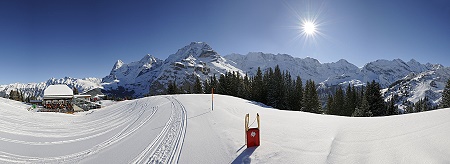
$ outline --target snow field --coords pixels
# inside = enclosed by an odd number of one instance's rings
[[[164,127],[163,120],[177,121],[179,116],[184,112],[178,112],[177,108],[171,109],[171,102],[162,97],[156,97],[151,101],[143,99],[135,101],[126,101],[101,109],[88,112],[82,112],[75,115],[70,115],[58,113],[36,113],[27,111],[15,114],[14,113],[26,109],[26,106],[17,106],[14,108],[9,108],[6,104],[13,101],[1,99],[7,103],[1,103],[0,110],[4,113],[12,112],[1,118],[2,127],[12,127],[0,130],[0,161],[9,163],[14,162],[51,163],[84,163],[104,162],[115,163],[128,163],[141,152],[138,148],[148,142],[152,142],[152,136],[158,136],[160,129],[170,129],[170,132],[165,132],[166,136],[175,136],[178,140],[182,141],[184,134],[182,130],[178,130],[182,135],[177,136],[172,132],[175,128],[168,126],[177,124],[167,123],[167,127]],[[172,150],[180,150],[169,147],[167,153],[173,153],[168,155],[164,152],[161,156],[165,155],[171,157],[180,153]],[[124,151],[119,147],[117,147],[122,145],[133,147]],[[150,101],[159,104],[156,106],[149,106]],[[30,119],[33,120],[28,124],[22,124]],[[144,139],[143,135],[149,135],[148,139]],[[160,148],[165,146],[163,144],[159,144]],[[141,130],[144,128],[151,132]],[[168,110],[160,110],[161,107]],[[169,159],[175,162],[177,159]],[[154,158],[159,157],[157,153]],[[152,124],[149,122],[157,122]],[[168,137],[160,137],[164,139]],[[185,122],[181,124],[186,125]],[[132,141],[137,138],[138,140]]]
[[[221,156],[225,159],[220,163],[353,163],[450,163],[450,142],[447,138],[450,134],[450,110],[445,109],[405,115],[371,118],[356,118],[315,114],[291,111],[282,111],[262,106],[257,103],[232,97],[217,95],[214,99],[214,110],[198,117],[204,117],[210,122],[202,127],[213,127],[209,133],[203,133],[203,138],[219,138],[211,142],[193,141],[190,137],[194,132],[189,131],[193,119],[188,119],[189,126],[186,139],[186,145],[203,145],[202,148],[191,148],[195,151],[214,152],[215,149],[221,149],[221,153],[210,155],[216,159]],[[244,118],[246,113],[250,113],[250,124],[255,119],[256,113],[260,113],[261,121],[260,135],[261,139],[261,146],[251,149],[245,149]],[[199,102],[201,96],[182,95],[177,98],[185,104],[189,117],[207,112],[211,107],[210,97],[204,96],[203,103]],[[187,146],[182,150],[190,149],[192,149]],[[183,153],[180,159],[185,159]],[[257,126],[255,121],[252,127]],[[217,161],[208,161],[213,164]]]
[[[0,98],[0,163],[450,163],[450,118],[450,110],[446,109],[403,115],[372,118],[354,118],[316,114],[292,111],[283,111],[264,106],[258,103],[224,95],[214,95],[214,111],[211,110],[211,95],[173,95],[169,96],[157,96],[114,103],[104,108],[73,114],[30,112],[26,110],[29,106],[13,101]],[[245,148],[244,117],[249,112],[251,127],[256,127],[256,112],[261,115],[261,147]]]

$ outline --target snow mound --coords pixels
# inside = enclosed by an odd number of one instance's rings
[[[211,110],[211,95],[173,95],[169,96],[157,96],[113,103],[104,108],[73,114],[27,112],[28,105],[6,99],[0,98],[0,159],[0,163],[18,163],[22,162],[39,163],[211,163],[377,163],[450,163],[450,141],[448,137],[450,133],[450,110],[446,109],[403,115],[372,118],[352,118],[273,109],[258,103],[228,96],[214,95],[214,110]],[[254,119],[258,112],[261,117],[261,147],[245,148],[244,119],[246,113],[250,113],[250,121],[252,127],[256,126]]]

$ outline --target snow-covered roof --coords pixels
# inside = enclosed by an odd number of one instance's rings
[[[92,96],[89,94],[85,94],[81,95],[74,95],[75,98],[89,98]]]
[[[71,89],[66,85],[49,85],[44,91],[44,99],[46,98],[55,97],[68,98],[73,97],[73,93],[72,89]]]

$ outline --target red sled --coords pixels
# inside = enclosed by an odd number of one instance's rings
[[[245,128],[246,142],[247,148],[256,146],[260,146],[260,131],[259,133],[260,126],[259,115],[257,112],[257,119],[258,127],[256,128],[249,128],[249,114],[246,114],[245,121]]]
[[[246,134],[247,134],[247,148],[257,146],[261,145],[260,144],[260,140],[259,129],[257,128],[252,128],[248,129],[248,130]]]

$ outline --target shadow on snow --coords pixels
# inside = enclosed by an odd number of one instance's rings
[[[233,164],[247,164],[251,163],[251,159],[250,157],[256,149],[258,147],[250,147],[252,148],[247,148],[243,151],[242,151],[240,155],[236,157],[232,163]],[[239,149],[236,151],[238,152],[247,145],[244,145]]]

